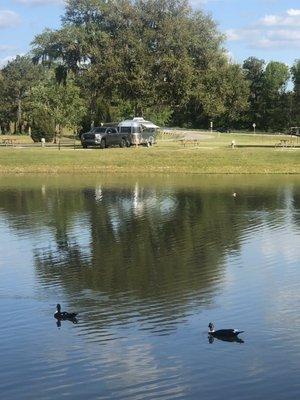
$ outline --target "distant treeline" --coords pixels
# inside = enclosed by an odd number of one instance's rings
[[[17,57],[0,70],[0,121],[2,134],[6,132],[13,123],[15,133],[31,130],[33,137],[38,138],[41,134],[50,140],[65,127],[76,131],[88,129],[92,122],[96,125],[102,122],[118,121],[123,118],[133,116],[143,116],[160,125],[169,125],[187,127],[208,128],[212,120],[215,126],[245,129],[251,129],[254,122],[258,130],[273,131],[285,131],[292,126],[300,126],[300,60],[296,60],[292,69],[283,63],[275,61],[268,62],[250,56],[242,65],[231,62],[223,46],[224,38],[211,17],[200,10],[194,11],[186,0],[67,0],[61,28],[57,30],[46,30],[34,38],[30,54]],[[293,90],[288,90],[288,81],[293,81]]]

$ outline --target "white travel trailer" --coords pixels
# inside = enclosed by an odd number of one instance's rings
[[[119,134],[126,134],[130,136],[130,141],[132,145],[140,145],[140,144],[148,146],[152,146],[155,142],[157,131],[159,127],[151,122],[144,120],[144,118],[137,117],[135,118],[122,121],[118,124]]]

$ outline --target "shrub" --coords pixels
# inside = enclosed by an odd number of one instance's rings
[[[52,142],[54,138],[55,134],[55,124],[52,117],[48,114],[45,113],[44,115],[40,115],[34,119],[32,126],[31,133],[32,140],[35,142],[40,142],[41,138],[45,138],[46,142]]]

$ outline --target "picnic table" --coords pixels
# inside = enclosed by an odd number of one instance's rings
[[[276,142],[275,147],[283,147],[281,148],[287,147],[285,148],[290,147],[295,147],[295,141],[292,139],[282,139],[277,143]]]
[[[15,146],[17,143],[17,139],[13,138],[5,138],[3,139],[2,140],[2,144],[4,144],[6,146]]]
[[[185,147],[187,145],[192,145],[196,146],[199,145],[200,142],[199,139],[191,138],[189,139],[180,139],[181,144]]]

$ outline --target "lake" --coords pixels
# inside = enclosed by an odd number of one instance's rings
[[[10,176],[0,178],[0,299],[1,343],[0,391],[2,399],[165,399],[299,399],[300,317],[300,176],[162,176],[134,177],[125,175],[88,177]],[[236,328],[246,331],[238,336],[243,340],[233,342],[208,338],[208,322],[214,322],[216,328]],[[53,316],[58,302],[64,310],[78,312],[78,324],[63,320],[60,327]]]

